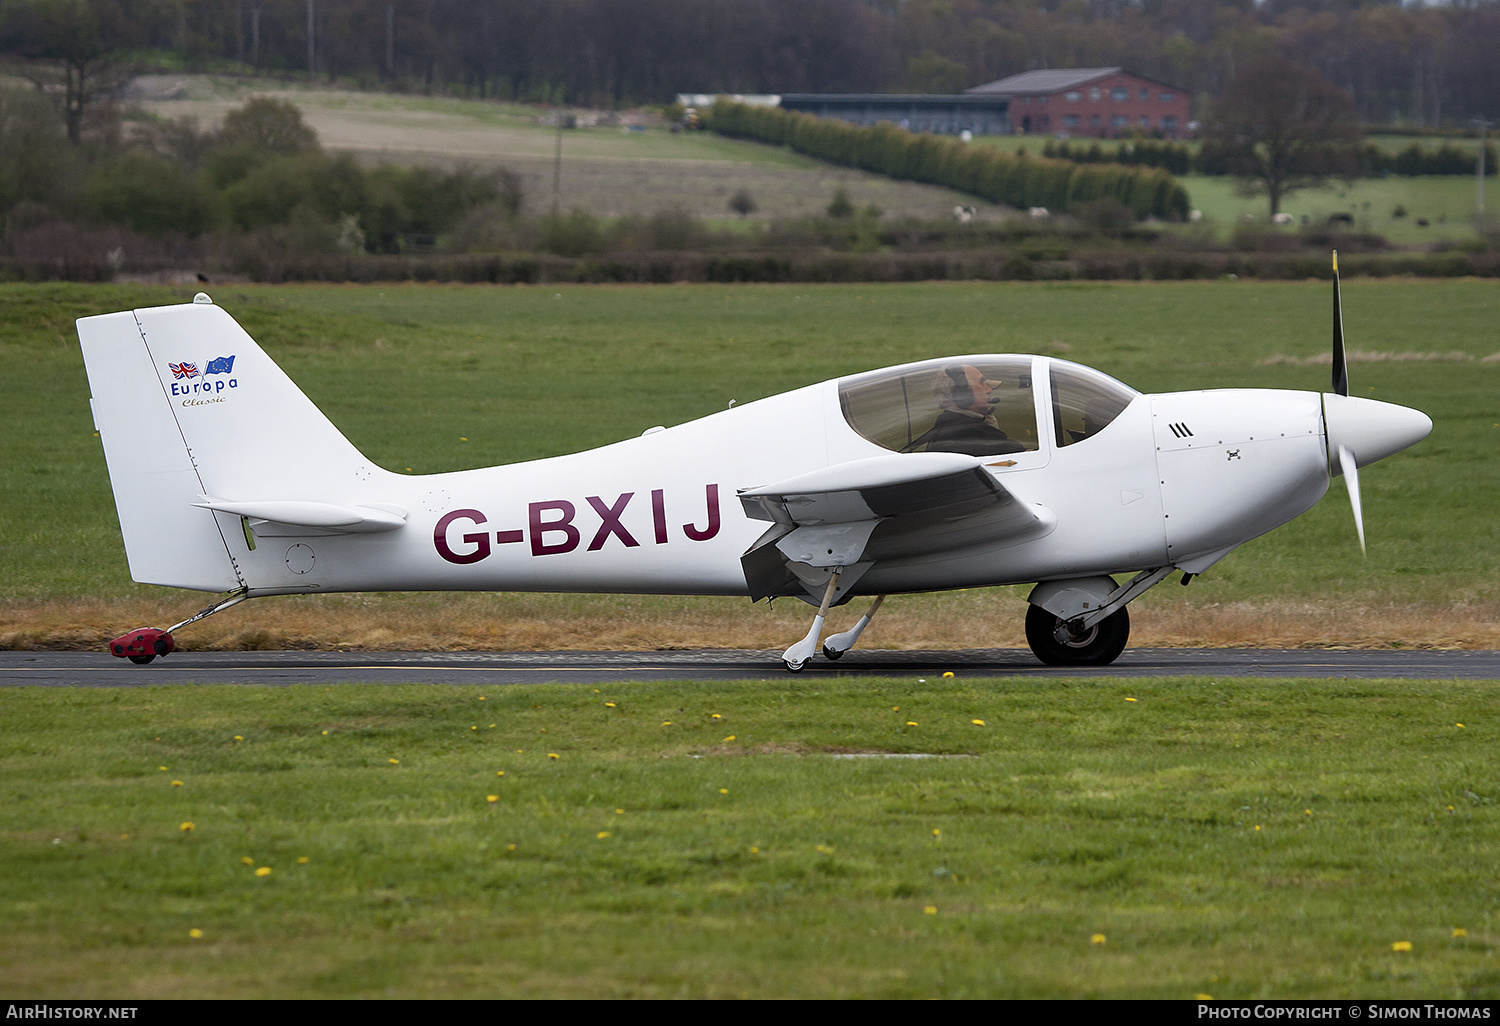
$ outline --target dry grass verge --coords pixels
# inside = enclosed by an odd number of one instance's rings
[[[651,650],[707,648],[776,649],[804,633],[812,611],[801,602],[781,601],[771,610],[732,599],[534,595],[379,595],[264,599],[229,610],[179,633],[179,646],[195,651],[312,650],[441,650],[464,651]],[[1177,599],[1133,606],[1133,647],[1411,648],[1500,649],[1500,606],[1489,604],[1413,605],[1348,602],[1199,604]],[[868,647],[890,649],[947,649],[1024,646],[1022,596],[1008,590],[897,598],[887,605],[864,638]],[[93,650],[134,625],[169,625],[193,609],[192,599],[55,600],[0,605],[0,650]],[[860,599],[831,616],[829,632],[849,627],[866,604]]]

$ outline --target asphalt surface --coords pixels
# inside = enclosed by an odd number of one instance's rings
[[[139,686],[173,684],[297,684],[374,683],[499,684],[541,682],[597,683],[657,680],[698,680],[787,679],[777,651],[705,650],[661,652],[442,653],[422,652],[294,652],[177,653],[141,667],[103,652],[0,652],[0,686]],[[959,651],[852,651],[836,663],[816,657],[800,675],[803,679],[832,676],[940,676],[945,670],[968,678],[1193,676],[1258,678],[1387,678],[1500,680],[1500,651],[1169,649],[1128,649],[1112,666],[1096,668],[1046,667],[1024,649],[982,649]]]

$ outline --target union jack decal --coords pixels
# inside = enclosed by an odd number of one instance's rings
[[[180,364],[169,362],[169,367],[175,379],[193,378],[199,376],[200,372],[195,363],[184,362]]]

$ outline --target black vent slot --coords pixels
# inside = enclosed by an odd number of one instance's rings
[[[1190,429],[1184,422],[1176,422],[1169,425],[1174,435],[1178,438],[1183,438],[1192,437],[1194,433]]]

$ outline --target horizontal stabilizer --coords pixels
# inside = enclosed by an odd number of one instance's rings
[[[368,533],[395,530],[405,525],[408,513],[396,506],[344,505],[298,500],[224,500],[204,497],[204,501],[192,504],[198,507],[273,523],[321,529],[338,533]]]

